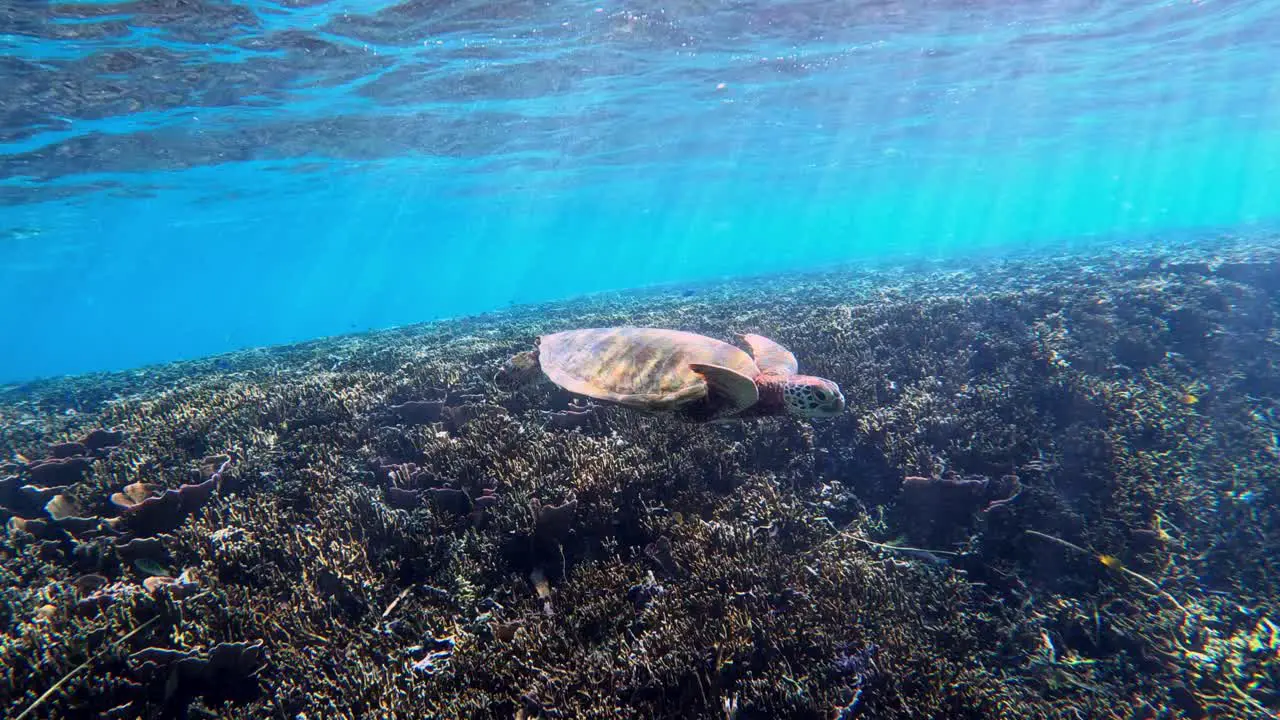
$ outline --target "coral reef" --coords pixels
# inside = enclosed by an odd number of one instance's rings
[[[7,717],[646,718],[1263,718],[1280,711],[1280,443],[1280,254],[1271,242],[1226,239],[1081,256],[1008,258],[961,269],[924,264],[726,282],[691,292],[657,288],[109,375],[49,380],[0,391],[0,649],[0,709]],[[726,425],[695,425],[577,400],[551,385],[517,388],[503,381],[503,367],[541,331],[622,323],[675,327],[722,337],[757,331],[787,344],[806,370],[840,382],[850,410],[829,422],[768,418]]]

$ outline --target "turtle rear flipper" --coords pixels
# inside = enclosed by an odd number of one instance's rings
[[[754,379],[732,369],[720,366],[700,363],[692,363],[688,366],[707,382],[707,408],[715,417],[734,415],[755,404],[759,399],[759,391]]]

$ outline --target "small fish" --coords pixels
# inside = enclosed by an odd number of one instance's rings
[[[0,240],[13,240],[17,241],[37,239],[44,233],[40,229],[31,227],[15,227],[0,231]]]
[[[1198,404],[1199,398],[1195,394],[1191,393],[1184,393],[1180,399],[1181,403],[1188,406],[1192,406]]]
[[[172,572],[156,561],[149,558],[139,558],[134,561],[134,566],[140,571],[152,577],[170,577]]]

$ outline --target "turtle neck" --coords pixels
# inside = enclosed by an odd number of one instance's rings
[[[769,373],[762,373],[755,378],[759,394],[759,400],[751,409],[756,415],[780,415],[787,414],[784,392],[786,381],[785,377]]]

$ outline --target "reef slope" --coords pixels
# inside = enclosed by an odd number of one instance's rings
[[[1269,242],[1215,240],[1174,249],[993,261],[958,270],[934,265],[839,271],[615,295],[120,373],[39,382],[0,390],[0,506],[9,526],[0,539],[0,714],[33,717],[422,718],[893,718],[1264,717],[1280,708],[1280,509],[1280,256]],[[549,387],[510,393],[492,381],[502,362],[545,330],[616,324],[674,326],[731,340],[733,332],[761,332],[791,347],[805,371],[839,381],[851,408],[835,421],[768,419],[727,426],[693,426],[610,407],[581,406]]]

